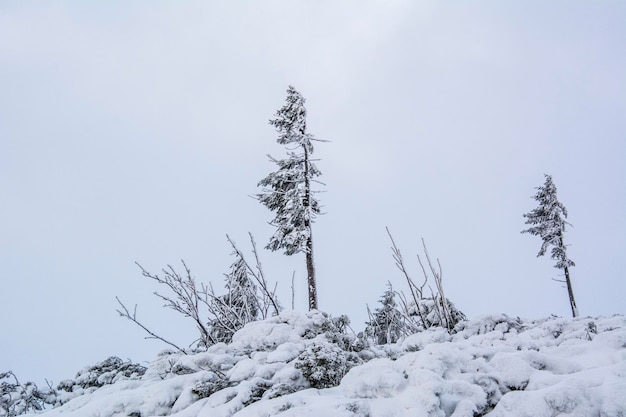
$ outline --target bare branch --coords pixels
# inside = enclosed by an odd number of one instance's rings
[[[205,346],[211,345],[211,338],[208,330],[205,325],[205,319],[201,316],[200,309],[200,303],[207,304],[208,302],[201,289],[198,289],[196,282],[185,262],[181,259],[185,272],[185,277],[181,276],[171,265],[167,265],[167,268],[162,269],[163,275],[152,274],[146,270],[138,263],[136,263],[142,271],[142,275],[155,281],[159,284],[166,286],[173,295],[172,297],[161,294],[155,291],[154,295],[166,302],[164,306],[170,308],[186,317],[190,317],[195,323],[197,328],[200,333],[200,339]]]
[[[393,257],[396,263],[396,265],[404,275],[406,279],[418,313],[426,329],[426,321],[419,307],[419,300],[423,298],[423,293],[422,289],[426,283],[427,277],[424,283],[421,287],[417,287],[413,280],[410,277],[404,265],[401,253],[394,240],[388,227],[386,227],[386,230],[392,243],[392,247]]]
[[[132,316],[129,312],[128,308],[122,303],[120,299],[116,295],[116,300],[120,305],[123,311],[117,309],[116,311],[123,317],[128,319],[140,327],[151,336],[145,338],[147,339],[155,339],[160,340],[165,343],[173,347],[183,354],[187,354],[186,351],[173,343],[159,336],[151,331],[145,326],[137,320],[136,315],[136,311],[137,307],[135,304],[134,310]]]
[[[404,264],[400,251],[387,227],[387,232],[391,240],[393,256],[396,265],[406,278],[412,296],[416,311],[412,313],[410,304],[404,294],[400,293],[400,302],[403,314],[407,323],[411,323],[420,327],[415,319],[415,315],[419,316],[422,328],[426,329],[438,323],[450,331],[454,328],[456,319],[450,310],[450,306],[444,292],[442,281],[442,267],[438,258],[436,265],[432,262],[426,245],[424,239],[421,239],[426,262],[428,263],[428,269],[419,254],[417,254],[418,261],[424,276],[424,282],[418,287],[411,278]],[[424,289],[427,285],[432,299],[433,307],[427,307],[430,302],[425,305]],[[429,276],[429,271],[435,282],[435,290],[428,284]],[[436,318],[434,323],[427,315],[434,314]],[[456,316],[463,316],[462,314],[455,310]],[[421,311],[423,307],[426,311]]]
[[[291,285],[291,306],[292,310],[295,310],[295,272],[294,270],[292,274]]]

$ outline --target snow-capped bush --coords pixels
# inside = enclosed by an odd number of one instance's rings
[[[441,313],[444,309],[444,301],[439,297],[433,298],[425,298],[419,299],[417,303],[413,302],[409,303],[407,311],[410,318],[411,330],[413,333],[425,330],[434,327],[443,327],[452,330],[460,322],[467,320],[465,314],[458,310],[455,306],[449,299],[445,299],[445,308],[446,314]]]
[[[307,347],[305,351],[300,354],[294,366],[301,371],[303,375],[309,382],[313,388],[325,388],[337,386],[345,374],[353,367],[362,362],[356,354],[344,350],[335,344],[326,342],[314,342]]]
[[[345,351],[359,352],[366,348],[367,344],[364,339],[348,332],[350,320],[345,314],[337,317],[331,317],[325,315],[325,319],[320,329],[320,334],[324,334],[327,341],[335,344]]]
[[[505,314],[499,314],[497,315],[487,315],[477,318],[476,320],[461,322],[456,325],[454,330],[456,334],[460,334],[467,338],[468,337],[476,335],[485,334],[495,331],[501,332],[503,335],[512,332],[517,333],[523,329],[523,324],[521,318],[513,318]]]
[[[92,391],[105,385],[112,384],[121,380],[129,380],[140,379],[145,373],[147,368],[143,366],[129,361],[125,362],[118,357],[112,356],[103,361],[91,366],[84,368],[77,373],[75,379],[61,381],[56,388],[69,394],[60,395],[57,401],[63,403],[68,401],[76,396]]]
[[[198,382],[192,390],[192,393],[196,395],[199,398],[206,398],[219,391],[233,385],[227,379],[217,378],[214,379],[205,381]]]
[[[13,417],[33,411],[40,411],[50,404],[54,404],[56,396],[56,392],[51,388],[40,390],[33,382],[28,382],[21,384],[13,372],[9,371],[0,374],[0,416],[5,417]]]

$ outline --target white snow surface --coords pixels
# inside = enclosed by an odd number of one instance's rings
[[[44,417],[101,417],[136,416],[217,417],[313,417],[326,416],[413,417],[510,416],[523,417],[586,416],[613,417],[626,416],[626,318],[622,316],[570,319],[554,317],[538,320],[521,320],[502,315],[492,315],[460,323],[451,336],[443,329],[431,329],[409,337],[398,344],[372,347],[358,353],[365,363],[352,368],[335,388],[313,389],[295,366],[298,355],[312,343],[328,343],[319,331],[326,318],[321,312],[300,313],[289,311],[267,320],[250,324],[236,334],[230,344],[218,344],[201,353],[193,354],[163,353],[152,362],[142,379],[119,381],[74,398],[60,407],[43,412]],[[224,383],[202,398],[193,388],[217,381]]]

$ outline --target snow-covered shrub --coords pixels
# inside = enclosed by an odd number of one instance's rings
[[[496,315],[485,315],[471,321],[464,321],[459,323],[455,328],[455,333],[463,335],[465,338],[476,335],[485,334],[495,331],[498,331],[505,335],[510,332],[517,333],[523,330],[522,320],[518,316],[516,319],[505,314],[498,314]]]
[[[269,389],[264,393],[263,397],[266,399],[271,399],[283,396],[297,392],[305,388],[303,387],[294,382],[295,383],[281,383],[275,384]]]
[[[337,317],[328,316],[323,313],[326,320],[323,323],[319,331],[320,333],[325,335],[326,340],[337,345],[344,350],[354,352],[358,352],[362,350],[366,347],[366,342],[361,338],[353,334],[348,333],[347,329],[349,328],[350,320],[348,316],[344,315]]]
[[[303,314],[293,311],[285,311],[276,316],[270,317],[264,320],[250,323],[243,329],[234,334],[231,342],[228,346],[237,348],[242,351],[270,351],[285,343],[299,343],[304,339],[313,339],[322,332],[322,329],[328,319],[327,315],[321,312],[314,310]]]
[[[422,331],[434,327],[442,327],[447,328],[451,332],[458,323],[467,320],[465,314],[458,310],[452,302],[448,299],[445,300],[445,310],[443,299],[439,297],[433,298],[425,298],[419,299],[417,303],[413,302],[409,303],[407,311],[410,319],[410,327],[413,333]],[[448,311],[445,315],[441,311]]]
[[[361,360],[352,352],[345,351],[335,344],[316,341],[309,345],[304,352],[300,354],[294,366],[301,371],[303,375],[309,382],[313,388],[325,388],[337,386],[345,374],[354,366],[360,364]]]
[[[225,379],[221,378],[217,378],[207,381],[203,381],[196,384],[196,386],[192,389],[192,393],[201,398],[206,398],[216,392],[228,387],[233,386],[231,382]]]
[[[71,380],[65,380],[59,383],[57,387],[60,390],[77,395],[64,396],[58,400],[63,403],[76,396],[92,391],[105,385],[112,384],[120,380],[133,380],[140,379],[146,371],[146,367],[129,361],[125,362],[118,357],[112,356],[103,361],[91,366],[84,368],[77,373],[75,379]]]
[[[309,327],[304,336],[315,340],[308,344],[305,350],[300,353],[295,361],[294,367],[300,370],[305,379],[309,382],[310,386],[316,388],[325,388],[338,385],[341,379],[351,367],[363,362],[355,352],[361,352],[366,346],[363,340],[352,334],[348,334],[349,318],[344,315],[334,318],[322,312],[322,319],[319,326]]]
[[[0,416],[5,417],[12,417],[31,412],[40,411],[44,409],[46,405],[54,404],[56,396],[56,392],[51,388],[44,390],[40,390],[33,382],[28,382],[21,384],[13,372],[9,371],[0,374]]]

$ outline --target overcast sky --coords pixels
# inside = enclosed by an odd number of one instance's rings
[[[114,1],[100,2],[3,0],[0,5],[0,269],[3,278],[0,293],[0,371],[11,369],[23,380],[58,382],[111,355],[140,362],[151,360],[166,345],[146,339],[139,328],[117,316],[115,296],[138,309],[138,318],[161,335],[184,345],[196,338],[192,323],[161,307],[152,282],[142,277],[135,261],[154,272],[183,258],[197,279],[221,287],[232,260],[226,232],[249,254],[248,231],[263,248],[272,233],[272,213],[252,198],[258,181],[274,168],[265,154],[284,155],[269,120],[283,104],[288,85],[294,85],[307,100],[309,133],[331,142],[318,144],[315,151],[326,187],[320,198],[326,214],[318,218],[314,231],[320,308],[333,315],[348,314],[356,331],[363,330],[367,304],[374,309],[389,280],[398,291],[407,289],[392,259],[385,227],[389,225],[416,280],[421,276],[415,256],[424,237],[431,255],[441,260],[446,295],[469,317],[500,312],[529,318],[570,314],[566,290],[553,279],[560,276],[549,258],[536,258],[541,240],[519,232],[526,227],[522,214],[537,206],[530,197],[551,173],[573,225],[565,236],[575,265],[571,272],[580,313],[585,316],[624,314],[626,233],[626,2],[457,1]],[[260,254],[269,281],[277,283],[283,305],[291,306],[291,272],[296,274],[296,309],[307,309],[304,256],[289,257],[263,250]]]

